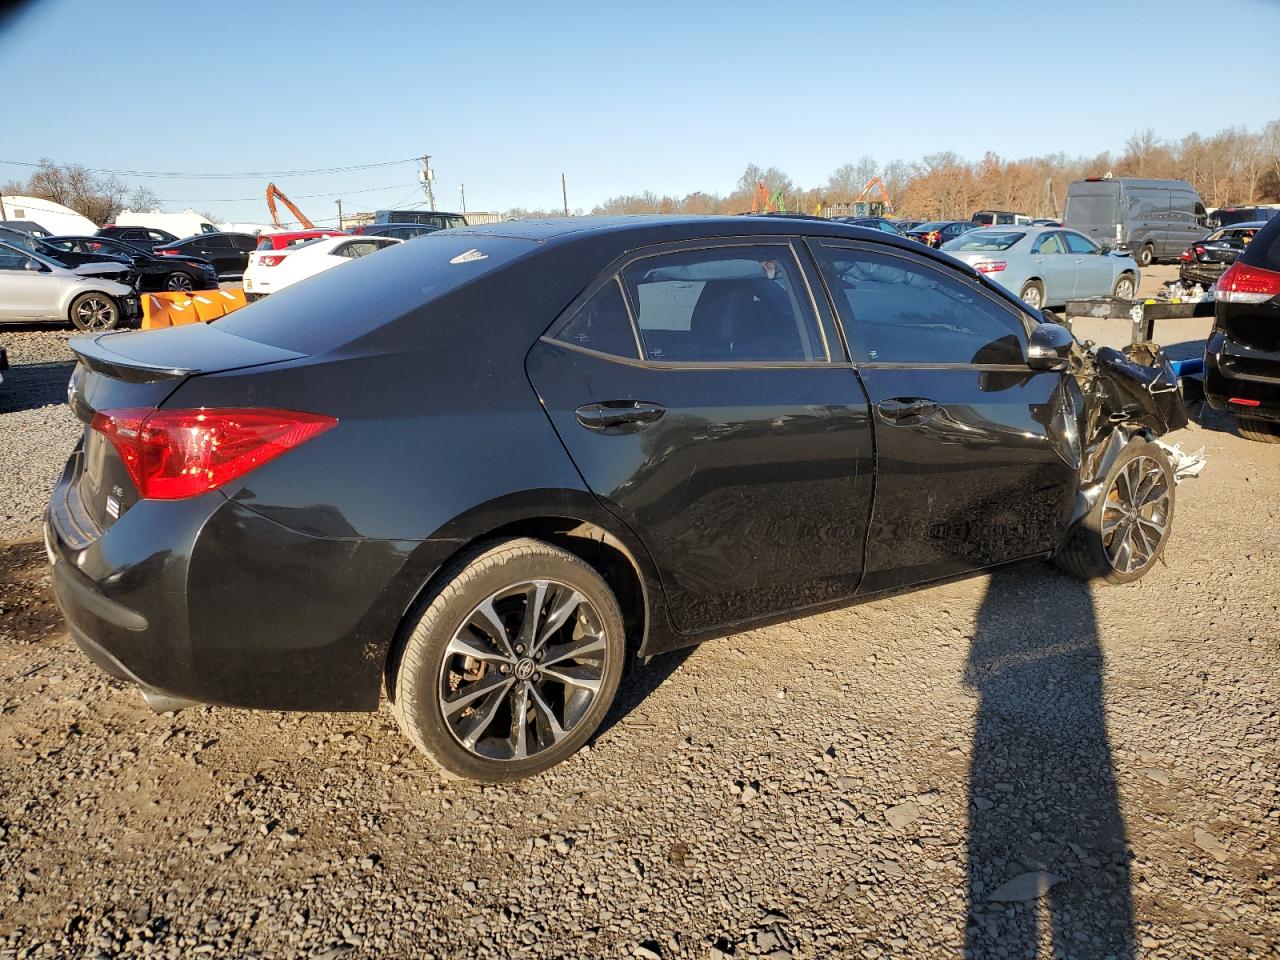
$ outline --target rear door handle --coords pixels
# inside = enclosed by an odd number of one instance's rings
[[[584,427],[599,432],[628,432],[628,428],[634,429],[659,420],[667,411],[662,405],[650,402],[627,400],[613,400],[587,404],[576,409],[575,416]]]
[[[877,411],[884,420],[896,423],[907,423],[920,422],[938,411],[938,404],[931,400],[923,398],[894,398],[881,401],[877,406]]]

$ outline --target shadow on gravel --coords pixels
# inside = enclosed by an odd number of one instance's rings
[[[4,374],[4,383],[0,390],[0,413],[17,412],[67,403],[67,385],[75,364],[74,360],[15,364]]]
[[[1089,587],[1047,569],[1023,568],[993,575],[977,619],[964,681],[980,696],[971,763],[967,874],[969,909],[966,926],[966,957],[1089,957],[1132,960],[1134,954],[1129,855],[1103,708],[1103,659]]]
[[[630,714],[692,655],[697,647],[686,647],[654,657],[646,664],[638,660],[633,661],[631,669],[623,676],[613,703],[601,726],[592,737],[593,742]]]

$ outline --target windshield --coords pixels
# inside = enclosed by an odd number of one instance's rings
[[[951,252],[964,251],[1000,251],[1007,250],[1027,235],[1023,232],[974,230],[944,244],[941,249]]]
[[[1117,221],[1117,213],[1116,192],[1114,188],[1104,192],[1098,191],[1068,193],[1064,220],[1068,225],[1083,228],[1114,225]]]
[[[937,232],[949,225],[949,222],[926,222],[915,227],[909,232]]]
[[[366,256],[298,283],[214,322],[220,329],[241,337],[309,355],[330,351],[367,335],[436,300],[496,271],[538,248],[537,242],[503,236],[436,231],[411,244],[393,244],[376,256]]]

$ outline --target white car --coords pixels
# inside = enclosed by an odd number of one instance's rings
[[[71,269],[49,256],[33,252],[18,246],[0,242],[0,322],[69,321],[78,329],[84,331],[103,331],[112,329],[140,315],[139,297],[131,284],[133,278],[129,266],[120,262],[87,263]]]
[[[318,239],[282,249],[259,250],[250,254],[248,265],[243,276],[243,285],[247,300],[252,301],[316,274],[403,241],[388,237],[374,236],[370,237],[344,235]]]

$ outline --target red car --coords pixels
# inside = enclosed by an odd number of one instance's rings
[[[316,239],[343,235],[345,231],[325,229],[306,230],[292,231],[260,235],[256,250],[283,249]]]

